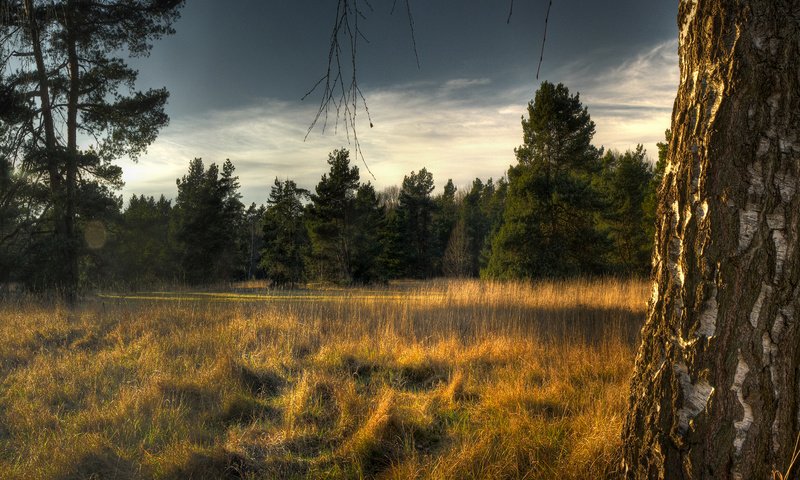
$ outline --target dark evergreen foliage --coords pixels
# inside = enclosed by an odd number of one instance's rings
[[[268,201],[268,206],[263,216],[263,247],[261,254],[260,266],[265,272],[266,277],[273,285],[293,287],[306,280],[306,259],[309,254],[310,242],[303,218],[304,207],[302,202],[308,195],[307,191],[298,187],[294,181],[288,179],[282,182],[275,178]]]
[[[172,202],[161,195],[158,200],[151,196],[131,196],[123,214],[116,244],[116,254],[120,281],[134,287],[150,285],[159,282],[175,281],[179,279],[179,266],[174,236],[171,229],[173,214]]]
[[[418,173],[412,172],[404,177],[399,196],[396,224],[403,242],[395,253],[401,261],[403,276],[414,278],[428,278],[434,276],[437,271],[436,244],[437,240],[434,234],[434,216],[437,210],[435,202],[431,195],[434,185],[432,174],[422,167]]]
[[[636,274],[644,275],[648,272],[652,249],[654,217],[647,209],[647,201],[651,194],[654,175],[652,166],[648,162],[643,148],[640,144],[635,151],[628,151],[623,154],[608,152],[603,158],[603,174],[600,180],[600,187],[603,191],[607,203],[602,211],[601,224],[612,245],[608,253],[608,266],[613,272],[628,275]]]
[[[52,263],[72,249],[79,255],[80,280],[85,287],[117,285],[137,288],[160,283],[203,283],[265,277],[275,286],[295,288],[311,279],[346,284],[383,282],[393,278],[428,278],[441,275],[460,277],[526,278],[602,274],[641,275],[647,272],[652,243],[657,188],[664,170],[666,144],[659,144],[659,162],[652,168],[641,146],[634,151],[601,153],[590,144],[594,129],[586,108],[564,86],[544,83],[528,106],[528,117],[523,119],[524,144],[515,150],[518,162],[499,181],[475,179],[467,189],[459,191],[450,179],[436,196],[433,176],[425,167],[404,177],[402,184],[377,193],[371,183],[360,183],[359,169],[351,165],[348,150],[335,150],[328,156],[328,169],[311,194],[290,179],[274,181],[266,207],[253,204],[246,210],[240,201],[238,180],[232,162],[206,167],[200,159],[191,160],[187,174],[177,181],[177,199],[131,196],[125,209],[113,191],[120,183],[121,170],[106,160],[100,151],[81,152],[74,158],[89,174],[76,183],[74,244],[65,246],[63,236],[53,235],[58,215],[47,183],[33,180],[25,165],[8,160],[14,156],[6,143],[0,146],[0,282],[21,281],[34,291],[53,287],[68,273]],[[13,108],[2,117],[15,117]],[[0,121],[0,133],[9,125]]]
[[[355,234],[353,239],[352,282],[360,284],[366,284],[386,281],[388,276],[384,258],[386,227],[386,219],[385,208],[381,205],[374,188],[369,182],[359,187],[356,194],[354,209]]]
[[[571,95],[565,86],[544,82],[528,106],[528,119],[523,118],[523,145],[515,150],[518,163],[510,168],[508,174],[508,190],[502,225],[492,241],[490,261],[485,271],[489,277],[508,278],[559,277],[581,274],[596,274],[605,272],[603,259],[608,243],[596,226],[596,214],[601,208],[601,197],[592,184],[593,176],[600,174],[599,152],[590,144],[595,128],[586,108],[581,105],[578,95]]]
[[[243,208],[238,191],[238,177],[234,176],[234,167],[230,160],[225,161],[221,173],[216,164],[212,163],[206,170],[201,159],[197,158],[190,163],[188,174],[177,180],[178,194],[175,207],[176,231],[181,264],[184,280],[190,283],[197,283],[227,280],[243,276],[243,265],[241,239],[240,233]]]
[[[307,224],[312,246],[312,272],[315,278],[346,284],[370,282],[386,278],[383,233],[385,214],[374,188],[369,184],[360,184],[359,169],[355,166],[350,167],[349,150],[334,150],[329,156],[328,162],[330,169],[328,173],[323,175],[315,190],[307,209]]]
[[[10,75],[0,80],[0,130],[3,156],[19,174],[47,190],[46,203],[25,221],[34,220],[35,253],[47,252],[49,262],[32,261],[36,265],[27,269],[38,279],[27,283],[58,290],[70,302],[75,300],[81,274],[85,277],[87,261],[82,237],[85,218],[80,216],[80,210],[90,204],[80,196],[119,186],[120,170],[111,162],[124,155],[135,158],[155,139],[157,133],[169,120],[163,109],[168,95],[166,89],[133,90],[137,74],[118,55],[123,51],[132,56],[147,56],[154,41],[171,32],[183,1],[177,0],[71,1],[7,0],[0,3],[0,35],[9,51],[23,52],[32,61],[19,63]],[[96,140],[93,148],[82,150],[78,145],[78,135],[86,135]]]

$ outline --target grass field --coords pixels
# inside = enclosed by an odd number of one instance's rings
[[[637,334],[645,313],[647,285],[639,281],[598,280],[525,284],[482,283],[475,281],[396,283],[384,288],[360,289],[311,288],[295,291],[269,291],[256,282],[218,289],[97,295],[73,310],[26,300],[6,301],[0,307],[0,478],[63,479],[102,478],[476,478],[603,478],[616,466],[620,427],[625,408]]]

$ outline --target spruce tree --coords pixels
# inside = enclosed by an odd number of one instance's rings
[[[304,207],[302,201],[309,193],[305,190],[297,187],[296,183],[288,179],[282,182],[275,178],[268,201],[268,206],[263,218],[263,246],[260,266],[264,269],[267,278],[271,281],[273,285],[294,287],[296,284],[304,282],[306,278],[306,258],[309,252],[310,244],[304,221]]]
[[[397,254],[400,259],[404,276],[415,278],[427,278],[433,276],[436,271],[436,248],[437,240],[434,230],[434,218],[436,211],[436,204],[431,194],[434,189],[434,183],[432,174],[422,167],[417,173],[413,172],[405,176],[400,191],[397,212],[397,226],[403,243]]]
[[[178,194],[176,201],[176,226],[177,238],[181,252],[181,264],[185,280],[190,283],[198,283],[231,279],[242,274],[244,269],[240,235],[243,212],[243,206],[240,201],[238,177],[234,176],[234,165],[227,159],[221,171],[213,162],[206,170],[201,159],[197,158],[190,163],[188,174],[177,180]]]

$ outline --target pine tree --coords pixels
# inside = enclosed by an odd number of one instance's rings
[[[78,217],[80,195],[86,191],[80,182],[88,177],[107,186],[119,186],[119,169],[112,167],[113,160],[125,155],[135,158],[154,140],[158,131],[169,120],[163,110],[168,95],[165,89],[126,93],[136,81],[136,72],[115,55],[123,50],[132,56],[147,56],[154,40],[173,32],[171,27],[183,2],[179,0],[124,0],[97,2],[66,0],[6,0],[0,3],[0,34],[4,43],[32,61],[20,63],[20,67],[0,85],[0,103],[15,115],[3,114],[3,121],[13,121],[17,126],[13,137],[3,140],[14,158],[24,158],[28,172],[48,188],[50,212],[44,220],[50,222],[53,235],[49,246],[51,261],[47,267],[46,282],[61,291],[69,301],[76,300],[81,244]],[[79,148],[78,139],[81,133],[97,140],[94,148]]]
[[[612,270],[627,275],[644,275],[649,272],[653,235],[651,223],[653,220],[646,210],[654,175],[653,170],[647,159],[643,146],[639,145],[635,151],[627,151],[623,154],[607,152],[603,159],[603,173],[599,181],[600,187],[604,192],[606,203],[602,213],[603,226],[611,242],[611,248],[609,252],[609,265]]]
[[[381,205],[374,188],[369,182],[361,185],[357,191],[354,206],[354,221],[355,225],[353,243],[353,249],[352,282],[360,284],[367,284],[377,282],[385,282],[388,277],[387,267],[383,262],[384,257],[386,220],[385,209]]]
[[[570,95],[567,87],[544,82],[528,106],[528,118],[522,120],[524,144],[515,150],[518,163],[508,170],[508,190],[502,225],[492,241],[491,256],[486,271],[489,276],[501,278],[523,278],[574,275],[580,273],[600,273],[603,269],[604,241],[596,226],[595,215],[601,206],[599,194],[592,185],[592,179],[600,170],[598,151],[590,144],[595,128],[586,108],[581,105],[578,95]]]
[[[441,275],[443,272],[443,259],[450,239],[455,226],[458,220],[458,207],[456,203],[456,197],[457,189],[453,183],[452,179],[448,179],[441,194],[434,196],[434,202],[435,206],[432,231],[434,236],[433,255],[433,275]]]
[[[129,199],[128,205],[123,213],[115,253],[117,258],[115,270],[119,279],[132,286],[143,285],[151,285],[157,282],[171,282],[179,278],[179,266],[175,254],[175,248],[170,230],[172,215],[172,203],[162,195],[156,201],[154,197],[134,196]]]

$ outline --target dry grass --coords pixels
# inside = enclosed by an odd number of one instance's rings
[[[28,301],[6,302],[0,309],[0,479],[157,478],[602,478],[614,467],[632,362],[635,336],[644,315],[647,287],[642,283],[605,280],[530,284],[494,284],[468,281],[395,284],[387,288],[351,290],[326,289],[267,293],[260,284],[241,285],[222,293],[150,293],[147,301],[111,296],[91,300],[75,310]]]

